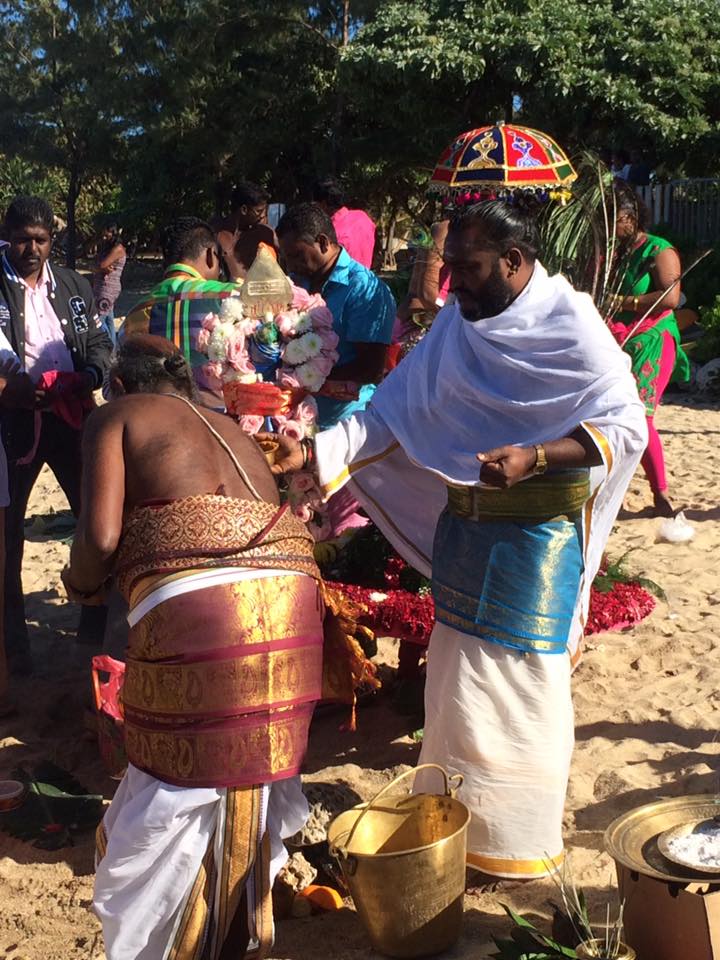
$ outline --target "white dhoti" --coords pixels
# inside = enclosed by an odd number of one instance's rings
[[[562,862],[562,817],[574,740],[569,657],[519,653],[458,631],[444,624],[436,624],[429,645],[425,699],[426,721],[420,763],[433,762],[465,777],[457,798],[467,805],[472,814],[468,837],[468,864],[497,877],[532,878],[551,872]],[[436,792],[438,787],[433,771],[420,771],[415,789]]]
[[[228,821],[228,796],[244,792],[231,789],[174,787],[130,766],[99,829],[97,866],[93,905],[102,923],[107,960],[166,960],[182,956],[183,926],[203,922],[209,932],[219,928],[231,855],[237,854],[248,878],[245,885],[251,953],[269,933],[257,928],[264,921],[272,923],[267,914],[263,918],[262,903],[288,856],[282,840],[297,833],[307,820],[308,808],[298,776],[260,787],[252,803],[258,805],[249,815],[257,819],[257,825],[239,822],[237,832]],[[232,850],[233,837],[243,842],[246,836],[253,839],[253,849],[245,851]],[[220,942],[208,956],[216,956],[222,946]],[[239,811],[239,820],[248,819],[245,812]]]

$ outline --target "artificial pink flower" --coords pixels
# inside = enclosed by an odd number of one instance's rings
[[[197,334],[196,345],[196,349],[200,352],[207,354],[208,347],[210,339],[210,332],[206,327],[202,327]]]
[[[313,325],[313,329],[319,332],[320,330],[333,328],[334,320],[331,312],[324,302],[319,303],[308,310],[312,318]]]
[[[264,419],[262,416],[252,415],[243,415],[239,417],[239,425],[244,432],[251,435],[258,433],[262,428],[264,423]]]
[[[309,298],[306,305],[303,309],[307,312],[309,312],[317,308],[326,308],[326,303],[319,293],[309,294]]]
[[[298,504],[292,508],[293,514],[304,523],[308,523],[313,517],[313,512],[310,506],[306,504]]]
[[[311,396],[298,403],[293,412],[293,418],[299,422],[307,430],[315,425],[317,418],[317,403]]]
[[[300,499],[302,494],[306,494],[315,489],[316,485],[315,481],[312,475],[307,472],[301,472],[292,475],[288,489],[290,495]]]
[[[245,337],[240,332],[235,332],[228,341],[226,350],[228,361],[232,367],[242,373],[251,373],[255,372],[255,368],[250,358],[246,345]]]
[[[289,437],[300,441],[305,435],[305,431],[302,424],[294,420],[287,419],[279,426],[278,431],[279,435]]]
[[[278,373],[277,382],[280,387],[284,389],[300,389],[300,383],[292,368],[281,368]]]
[[[293,292],[292,309],[302,312],[307,310],[312,300],[312,296],[303,288],[293,284]]]
[[[317,332],[323,343],[323,352],[331,353],[336,353],[336,348],[339,342],[339,338],[332,328],[327,329],[323,328],[317,331]]]
[[[314,358],[310,361],[313,365],[324,378],[327,378],[335,365],[335,359],[324,354],[321,355]]]
[[[221,362],[209,362],[201,366],[201,373],[205,379],[208,387],[212,390],[221,390],[223,382],[222,380],[223,368]]]
[[[207,313],[203,318],[201,322],[202,328],[212,333],[220,324],[221,322],[217,314],[211,313]]]
[[[280,334],[283,338],[287,339],[295,336],[299,317],[299,315],[295,309],[278,314],[275,318],[275,323]]]

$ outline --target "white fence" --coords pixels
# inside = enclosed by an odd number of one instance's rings
[[[652,223],[670,224],[673,232],[684,238],[694,239],[698,244],[703,246],[720,242],[720,179],[707,178],[678,180],[638,188],[638,192],[650,210]]]

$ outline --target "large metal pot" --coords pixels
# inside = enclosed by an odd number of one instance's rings
[[[448,949],[458,939],[462,924],[467,836],[470,812],[453,794],[463,779],[458,775],[449,779],[445,769],[434,764],[425,764],[399,776],[378,793],[370,803],[355,807],[339,815],[330,825],[328,832],[330,850],[338,859],[358,913],[376,950],[391,957],[414,958],[432,955]],[[444,776],[444,794],[387,795],[403,778],[427,767],[436,767]],[[450,779],[458,781],[451,790]]]

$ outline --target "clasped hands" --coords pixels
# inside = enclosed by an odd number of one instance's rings
[[[481,465],[479,477],[482,482],[490,486],[503,489],[509,488],[531,475],[537,462],[537,451],[534,446],[527,447],[507,445],[477,454],[477,459]],[[270,468],[273,474],[278,475],[296,472],[303,468],[304,459],[301,445],[299,441],[289,437],[270,433],[258,433],[257,439],[277,442],[279,448],[274,465]]]

